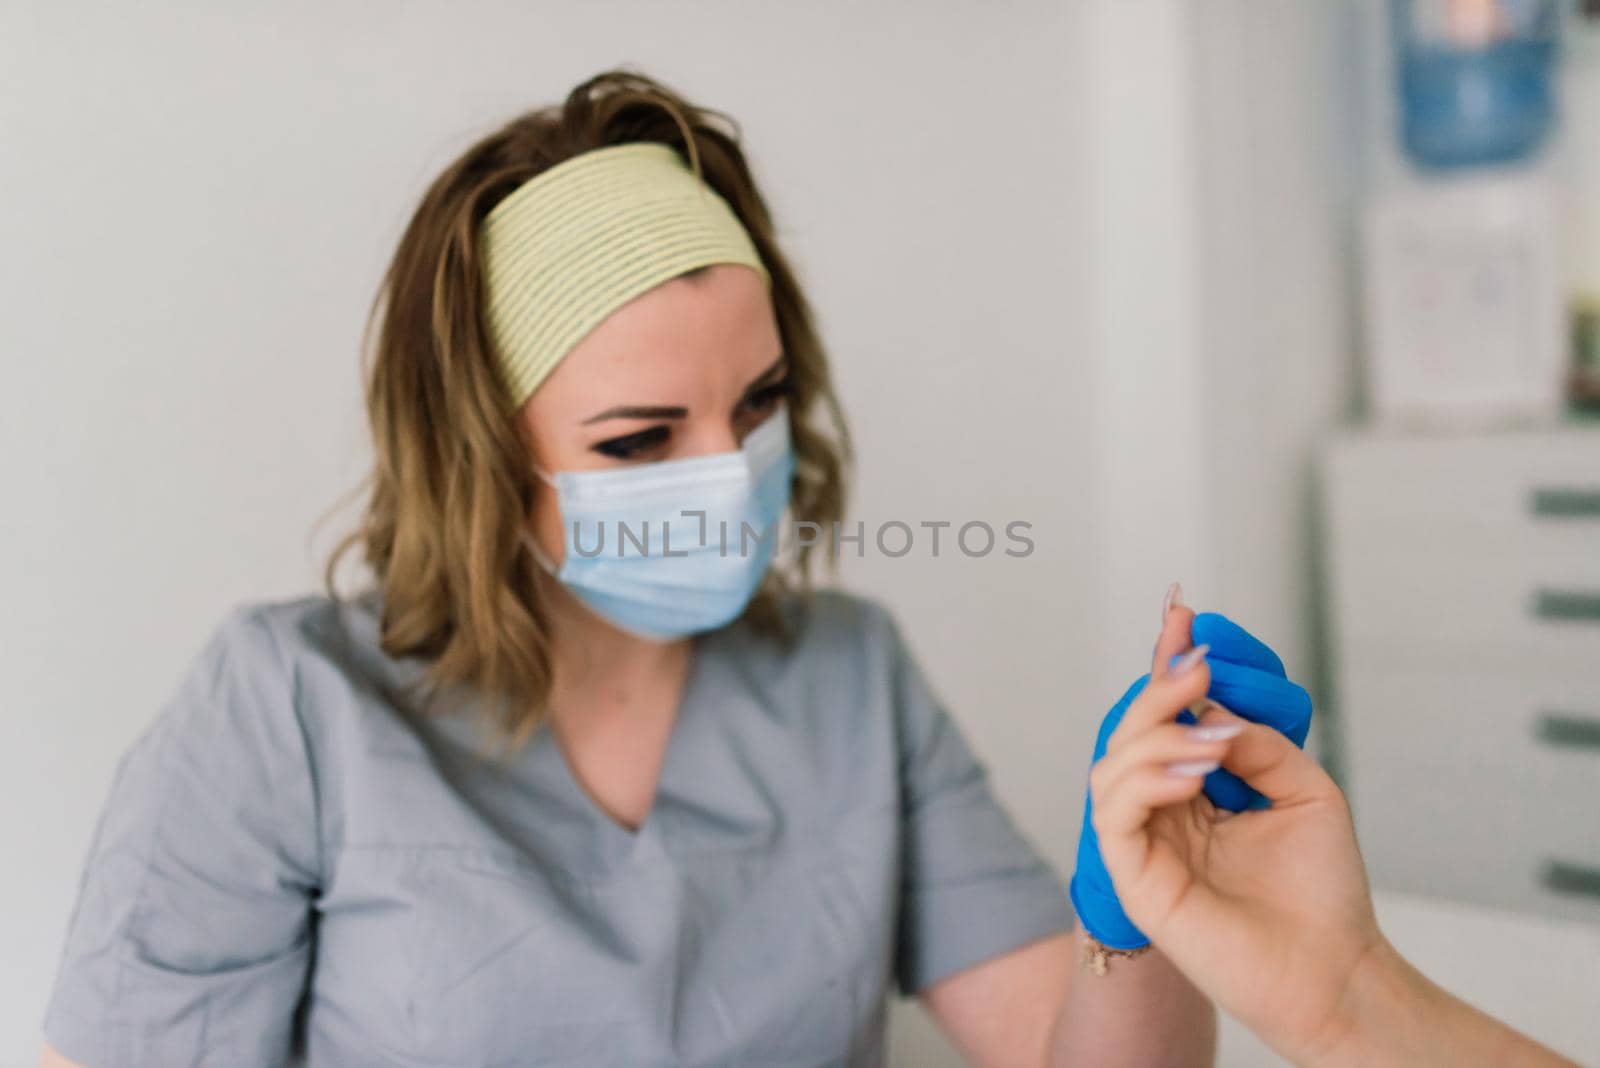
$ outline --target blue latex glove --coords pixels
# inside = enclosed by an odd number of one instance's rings
[[[1196,614],[1191,627],[1192,645],[1209,644],[1206,662],[1212,675],[1207,695],[1245,719],[1273,726],[1303,749],[1310,726],[1312,707],[1308,692],[1288,679],[1281,660],[1270,648],[1221,614],[1205,612]],[[1148,938],[1126,917],[1103,862],[1092,822],[1092,796],[1087,793],[1075,871],[1068,890],[1082,926],[1107,947],[1129,949],[1148,944]],[[1216,806],[1232,811],[1270,807],[1270,801],[1223,767],[1206,776],[1202,790]],[[1150,681],[1148,673],[1135,682],[1105,717],[1098,734],[1091,764],[1105,755],[1106,744],[1128,708]],[[1178,722],[1193,723],[1196,718],[1186,710],[1176,716]]]

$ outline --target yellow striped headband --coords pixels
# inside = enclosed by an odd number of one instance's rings
[[[717,192],[701,180],[672,146],[658,142],[633,142],[587,151],[553,166],[524,183],[489,211],[480,231],[486,294],[486,322],[513,407],[520,407],[571,349],[619,306],[659,284],[695,268],[718,263],[742,263],[756,269],[770,289],[771,278],[739,217]]]

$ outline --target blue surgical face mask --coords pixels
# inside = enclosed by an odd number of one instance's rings
[[[739,617],[753,596],[773,557],[795,467],[786,408],[781,408],[748,435],[737,451],[602,470],[538,475],[557,490],[565,547],[564,561],[557,571],[540,551],[531,531],[523,530],[524,542],[538,561],[594,612],[623,630],[651,639],[668,640],[718,628]]]

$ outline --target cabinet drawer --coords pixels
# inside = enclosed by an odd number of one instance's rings
[[[1600,523],[1600,431],[1599,427],[1534,433],[1414,437],[1354,434],[1336,439],[1326,454],[1324,472],[1338,512],[1372,516],[1390,524],[1444,527],[1494,527],[1525,516],[1544,522]]]
[[[1600,435],[1574,434],[1558,438],[1464,439],[1420,444],[1346,445],[1330,454],[1327,469],[1333,603],[1339,645],[1349,657],[1401,666],[1418,652],[1446,651],[1488,670],[1583,668],[1600,660],[1600,446]]]
[[[1455,897],[1494,906],[1600,921],[1600,677],[1588,683],[1459,669],[1453,673],[1373,667],[1351,660],[1341,673],[1341,719],[1345,733],[1348,791],[1362,848],[1375,886]]]
[[[1552,533],[1511,527],[1492,539],[1467,537],[1460,531],[1437,531],[1431,538],[1411,529],[1387,529],[1354,521],[1338,535],[1335,610],[1340,647],[1351,657],[1403,664],[1415,651],[1446,650],[1484,668],[1508,670],[1585,670],[1600,662],[1600,529]]]

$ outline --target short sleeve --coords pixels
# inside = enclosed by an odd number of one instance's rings
[[[957,724],[933,692],[891,619],[887,621],[893,695],[898,737],[902,811],[903,878],[895,964],[896,984],[903,995],[911,995],[949,974],[1053,934],[1070,930],[1073,916],[1067,891],[1053,867],[1036,851],[992,793],[985,765],[975,756]]]
[[[44,1022],[45,1038],[61,1055],[92,1068],[131,1066],[281,1066],[293,1056],[294,1020],[312,957],[311,899],[317,890],[320,856],[313,780],[290,677],[261,609],[241,605],[216,629],[153,724],[124,752],[92,837]]]

